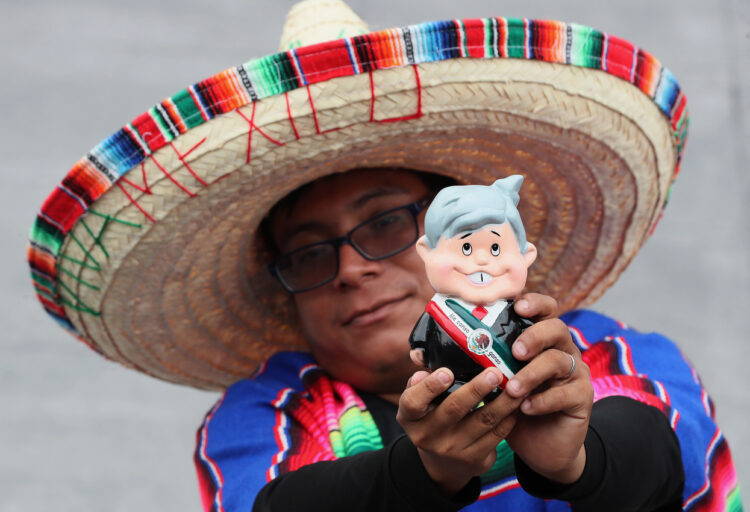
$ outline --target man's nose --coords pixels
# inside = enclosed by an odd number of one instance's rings
[[[372,261],[365,258],[359,253],[349,244],[342,244],[339,249],[339,270],[334,282],[335,287],[350,286],[358,286],[365,280],[378,275],[382,272],[382,261]]]

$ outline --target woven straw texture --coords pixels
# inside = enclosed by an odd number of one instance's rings
[[[341,0],[305,0],[293,5],[287,15],[280,42],[280,51],[285,51],[305,45],[309,45],[366,34],[370,31],[365,23]],[[311,20],[316,20],[312,24]]]
[[[580,26],[499,18],[420,25],[300,48],[233,68],[193,86],[152,108],[93,150],[77,164],[44,205],[32,234],[29,253],[35,285],[46,310],[104,356],[159,378],[202,388],[222,388],[249,374],[275,350],[303,348],[289,300],[263,268],[269,257],[255,231],[269,208],[290,191],[321,176],[358,167],[398,166],[453,176],[463,182],[488,183],[507,174],[525,175],[520,208],[530,241],[538,245],[540,257],[531,270],[527,288],[552,295],[567,309],[592,302],[617,279],[658,221],[678,165],[688,122],[685,101],[670,73],[652,57],[628,43]]]

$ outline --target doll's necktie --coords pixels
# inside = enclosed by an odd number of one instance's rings
[[[488,312],[485,308],[481,306],[476,306],[472,312],[472,315],[478,319],[481,320],[486,316]]]

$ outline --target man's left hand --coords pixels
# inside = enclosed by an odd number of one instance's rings
[[[521,296],[515,303],[515,309],[518,314],[537,322],[522,333],[512,346],[513,355],[519,360],[529,362],[506,386],[505,392],[515,398],[525,397],[517,422],[507,440],[514,452],[533,470],[551,480],[563,483],[572,483],[580,477],[584,468],[586,455],[583,443],[586,436],[593,403],[593,389],[588,366],[582,361],[580,352],[574,343],[566,325],[556,317],[557,303],[550,297],[534,293]]]

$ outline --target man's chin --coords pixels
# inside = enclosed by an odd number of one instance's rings
[[[348,363],[344,366],[338,365],[334,368],[328,367],[331,363],[321,365],[333,378],[350,384],[357,389],[379,395],[388,394],[400,394],[404,389],[408,380],[414,372],[420,370],[409,360],[408,349],[403,353],[403,358],[392,353],[386,355],[378,354],[350,354]]]
[[[410,364],[404,365],[390,366],[387,368],[380,368],[381,371],[376,371],[372,380],[367,387],[368,389],[362,388],[366,391],[381,395],[387,394],[400,395],[405,388],[409,378],[420,368],[410,362]]]

